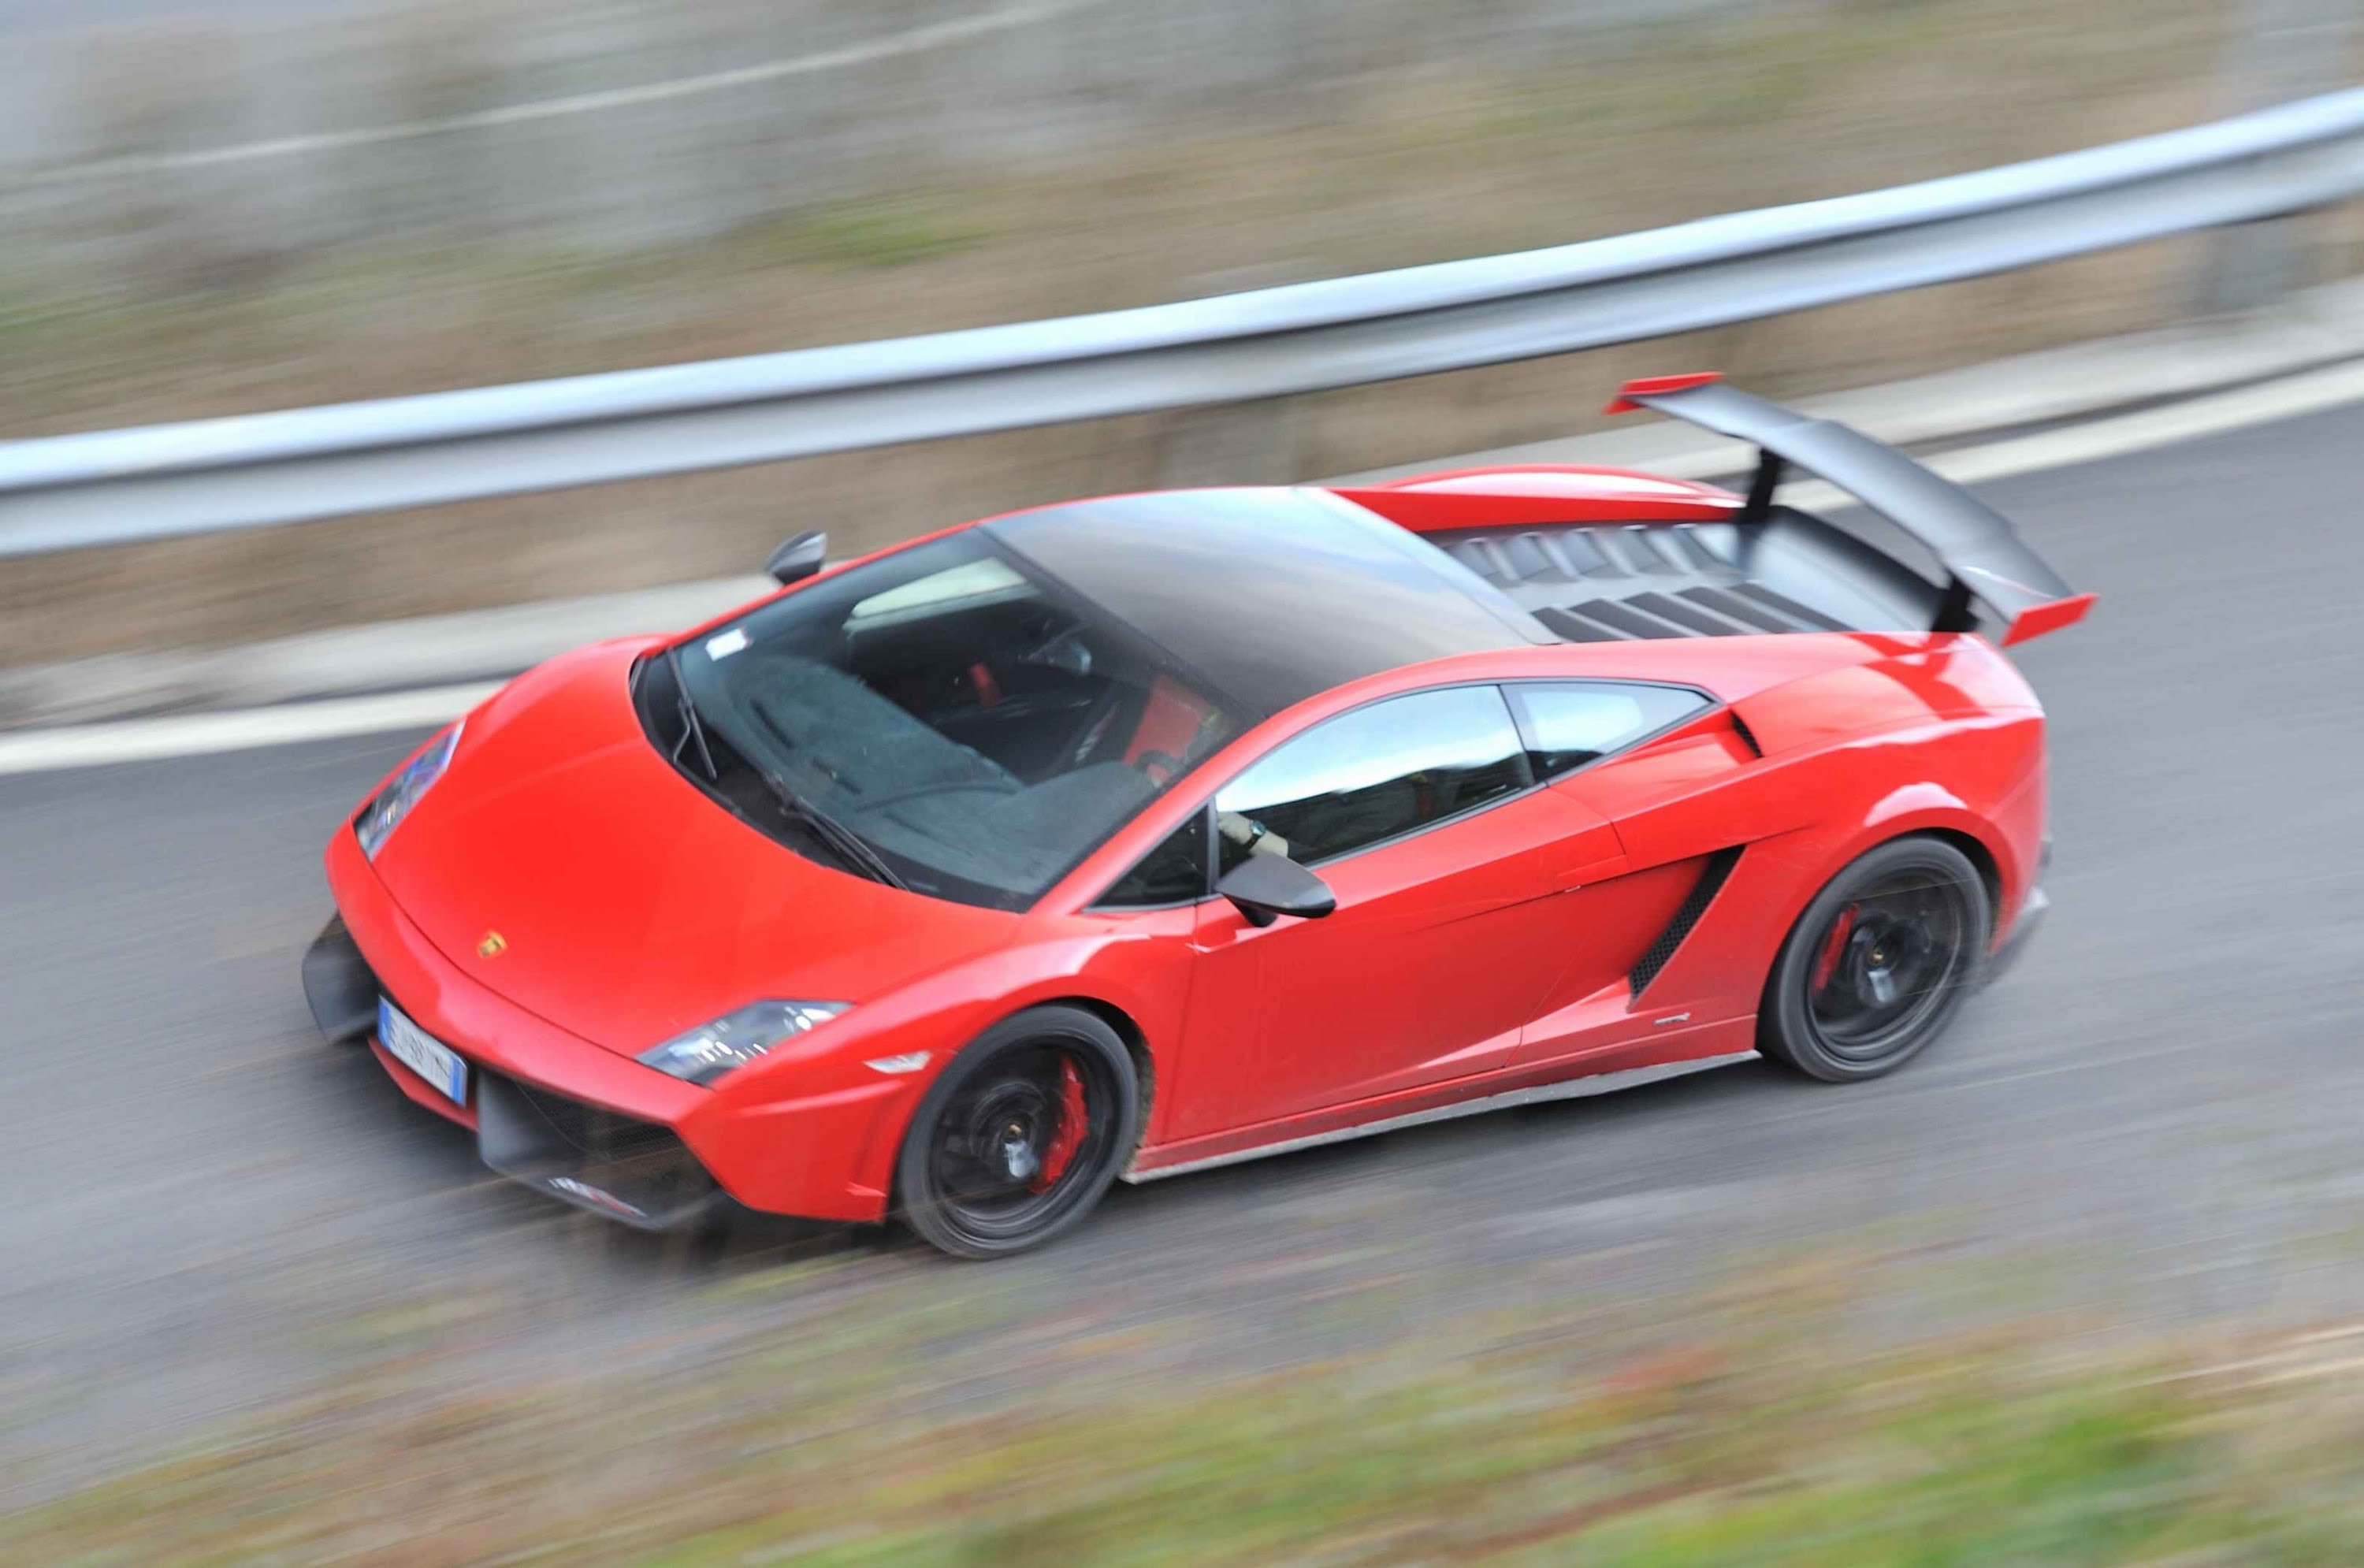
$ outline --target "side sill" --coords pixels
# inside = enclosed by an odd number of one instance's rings
[[[1412,1127],[1527,1105],[1590,1096],[1757,1059],[1757,1051],[1746,1051],[1557,1081],[1190,1161],[1143,1172],[1129,1166],[1120,1179],[1135,1184],[1354,1140]]]
[[[1978,977],[1979,985],[1993,984],[2008,973],[2024,955],[2051,906],[2051,900],[2039,884],[2030,888],[2008,935],[2001,947],[1989,956]]]

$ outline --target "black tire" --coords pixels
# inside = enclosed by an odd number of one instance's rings
[[[1138,1083],[1129,1051],[1106,1022],[1079,1007],[1051,1006],[1030,1008],[994,1026],[959,1053],[925,1095],[907,1131],[896,1171],[898,1217],[923,1240],[946,1253],[971,1260],[1002,1257],[1040,1245],[1079,1224],[1105,1193],[1133,1150],[1140,1113]]]
[[[1768,979],[1759,1013],[1759,1049],[1766,1057],[1812,1078],[1835,1083],[1866,1080],[1893,1071],[1924,1049],[1947,1024],[1979,970],[1991,932],[1990,903],[1983,879],[1968,857],[1949,843],[1929,837],[1907,837],[1880,845],[1845,867],[1811,902],[1784,942]]]

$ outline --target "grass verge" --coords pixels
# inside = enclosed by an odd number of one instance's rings
[[[1680,1328],[1625,1332],[1575,1311],[1529,1306],[1466,1318],[1415,1342],[1365,1344],[1312,1365],[1210,1384],[1154,1373],[1139,1341],[1047,1330],[1035,1306],[989,1283],[900,1316],[861,1318],[789,1340],[754,1332],[655,1367],[417,1399],[401,1362],[225,1441],[0,1521],[0,1558],[49,1564],[309,1562],[344,1557],[395,1563],[886,1564],[1530,1562],[1631,1564],[2348,1563],[2364,1558],[2364,1393],[2347,1329],[2273,1344],[2094,1351],[2036,1324],[1905,1347],[1866,1344],[1828,1281],[1788,1276],[1678,1314]],[[981,1332],[996,1340],[992,1386],[946,1373]],[[809,1267],[760,1277],[759,1290],[793,1292],[813,1283]]]

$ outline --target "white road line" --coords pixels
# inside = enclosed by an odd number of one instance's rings
[[[186,171],[407,140],[463,130],[499,127],[668,101],[874,62],[1051,20],[1104,2],[1100,0],[1034,0],[983,14],[925,25],[888,37],[764,63],[628,87],[597,91],[417,121],[270,139],[178,153],[135,154],[51,169],[0,175],[0,186],[36,187],[70,183],[124,174]]]
[[[496,682],[231,712],[187,715],[0,734],[0,774],[50,771],[263,747],[430,726],[458,715],[498,687]],[[1954,451],[1931,460],[1931,466],[1961,482],[1977,483],[2122,456],[2364,401],[2364,361],[2155,408]],[[1784,489],[1784,500],[1811,508],[1832,506],[1845,498],[1832,487],[1814,482]]]
[[[500,688],[501,683],[483,683],[237,711],[172,716],[0,735],[0,774],[51,771],[270,747],[303,741],[431,727],[456,717]]]
[[[2355,361],[2158,407],[1959,450],[1926,460],[1929,467],[1960,483],[1970,484],[2113,458],[2322,411],[2364,400],[2364,361]],[[1835,488],[1817,481],[1783,488],[1782,500],[1810,510],[1835,506],[1848,499]]]

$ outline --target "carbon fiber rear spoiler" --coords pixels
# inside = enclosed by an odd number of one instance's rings
[[[1760,459],[1740,521],[1765,521],[1785,467],[1794,465],[1847,492],[1932,550],[1949,578],[1932,630],[1975,630],[1971,600],[1984,603],[2005,625],[2000,641],[2007,646],[2074,624],[2091,607],[2095,595],[2076,593],[2023,541],[2009,521],[1967,489],[1939,475],[1903,453],[1840,423],[1812,417],[1733,388],[1713,373],[1642,379],[1628,383],[1606,410],[1612,414],[1647,408],[1760,447]]]

